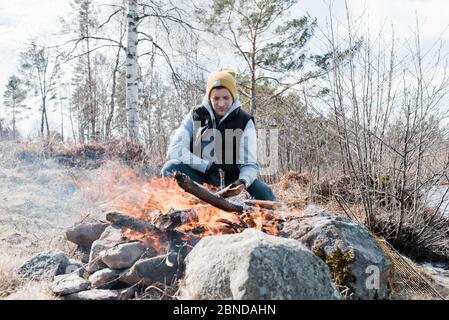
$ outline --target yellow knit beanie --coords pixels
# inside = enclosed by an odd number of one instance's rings
[[[210,99],[210,95],[213,88],[218,87],[224,87],[230,91],[234,101],[238,94],[236,79],[236,71],[232,69],[228,68],[219,68],[219,69],[211,73],[208,78],[206,92],[208,99]]]

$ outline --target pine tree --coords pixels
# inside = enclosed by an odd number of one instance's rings
[[[211,6],[207,9],[197,10],[198,17],[214,35],[226,39],[233,48],[237,50],[237,54],[243,58],[248,71],[243,77],[241,85],[242,92],[250,101],[250,114],[256,114],[256,107],[257,85],[264,82],[271,81],[283,90],[314,76],[313,73],[289,83],[280,83],[287,78],[294,78],[297,71],[303,68],[308,58],[305,47],[314,32],[316,20],[305,17],[289,19],[290,10],[299,0],[213,0]]]
[[[26,106],[21,103],[26,99],[26,91],[23,87],[21,79],[14,75],[10,76],[3,96],[4,100],[4,103],[6,107],[11,109],[13,134],[13,139],[16,139],[16,127],[17,117]]]

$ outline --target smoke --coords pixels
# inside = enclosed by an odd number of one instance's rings
[[[6,234],[11,235],[18,233],[25,236],[34,232],[36,240],[48,237],[48,233],[62,234],[67,228],[80,221],[91,221],[100,219],[112,196],[122,195],[130,192],[130,169],[117,162],[111,161],[98,168],[90,169],[79,167],[71,167],[59,163],[57,158],[47,158],[43,156],[42,145],[30,143],[17,143],[9,141],[0,141],[0,218],[2,222],[0,226],[0,239]],[[114,181],[105,177],[116,176]]]

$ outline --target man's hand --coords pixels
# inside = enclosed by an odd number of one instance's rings
[[[240,194],[241,193],[246,191],[246,184],[244,180],[239,179],[230,184],[225,188],[216,193],[218,195],[222,196],[223,198],[227,198],[236,196]]]
[[[241,185],[246,189],[246,184],[245,180],[241,179],[239,179],[235,181],[229,185],[229,188],[236,188]]]

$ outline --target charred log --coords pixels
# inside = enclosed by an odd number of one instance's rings
[[[145,222],[121,213],[115,212],[110,212],[106,214],[106,220],[121,227],[124,227],[140,233],[146,233],[150,232],[157,235],[161,235],[164,233],[158,228],[149,222]]]
[[[220,222],[224,224],[229,228],[235,231],[236,232],[241,232],[245,229],[249,226],[244,223],[242,225],[242,223],[240,224],[232,222],[226,219],[218,219],[217,222]]]
[[[149,222],[145,222],[123,214],[116,212],[110,212],[105,215],[107,220],[121,227],[127,228],[140,233],[144,234],[149,232],[159,237],[161,241],[168,241],[168,252],[177,252],[180,256],[185,257],[191,249],[201,238],[192,234],[192,235],[176,230],[170,226],[166,226],[166,228],[161,230],[153,224]],[[164,215],[170,215],[175,219],[179,218],[178,222],[182,221],[180,214],[182,212],[187,213],[191,211],[173,211]]]
[[[203,201],[213,206],[228,212],[236,212],[241,213],[244,211],[244,207],[241,205],[233,204],[226,200],[221,196],[211,192],[192,180],[188,176],[176,171],[175,178],[179,186],[185,191],[197,197]]]
[[[168,212],[160,214],[153,219],[153,224],[159,229],[163,231],[170,230],[187,223],[198,222],[198,217],[194,211],[190,210],[172,210]]]

